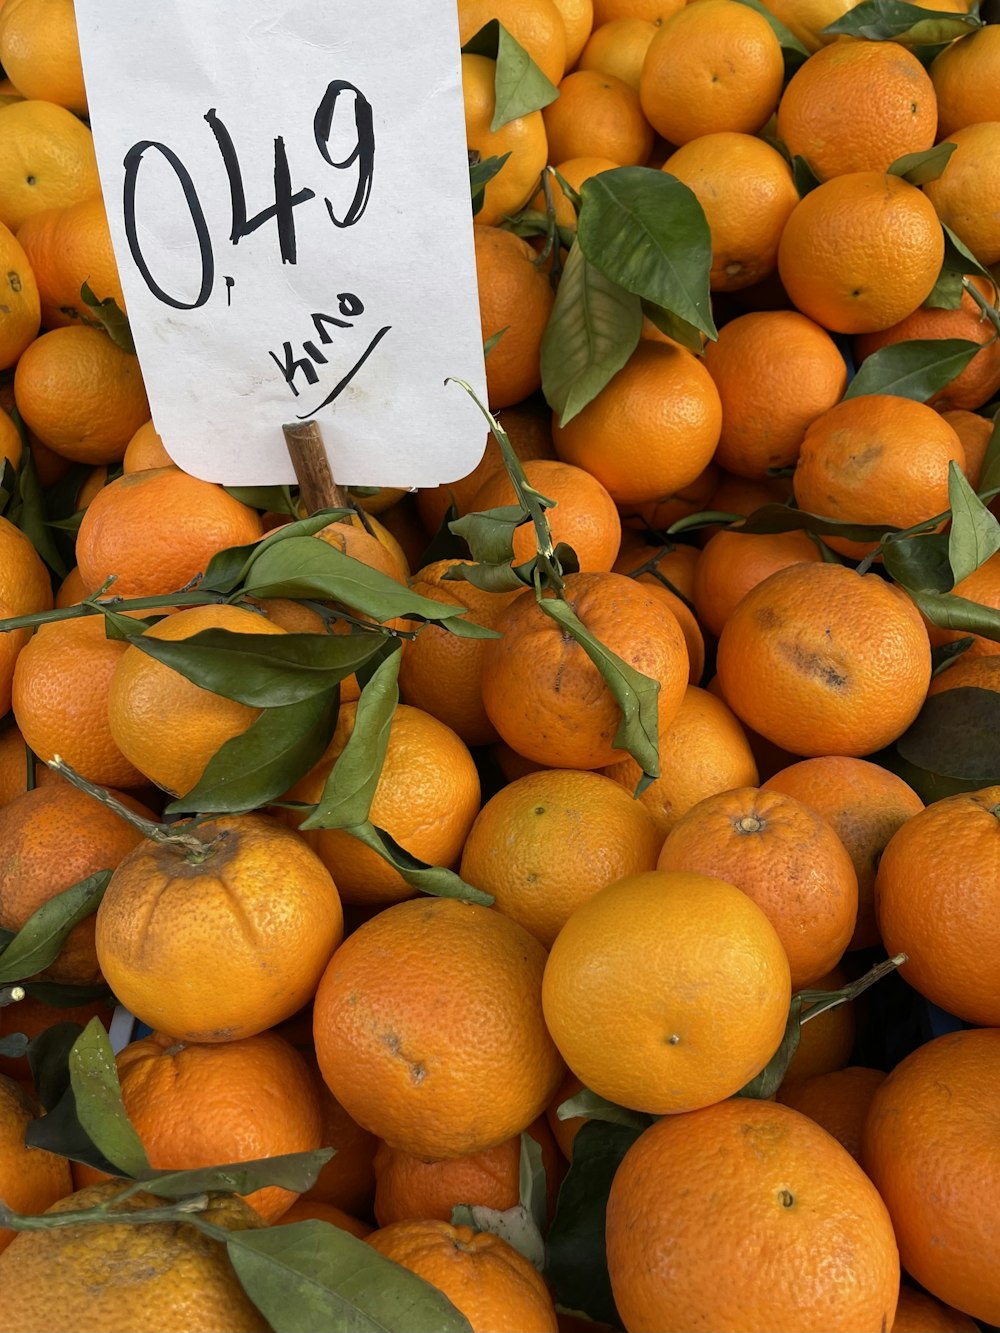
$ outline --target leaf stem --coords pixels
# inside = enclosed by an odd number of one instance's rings
[[[58,773],[74,786],[94,798],[139,831],[146,838],[158,844],[171,845],[184,849],[188,861],[198,862],[207,859],[218,843],[226,836],[223,832],[208,842],[192,834],[177,831],[172,827],[145,818],[118,800],[105,789],[90,782],[56,754],[47,766]]]
[[[138,1192],[130,1186],[120,1195],[116,1195],[105,1204],[91,1208],[39,1215],[30,1215],[14,1212],[0,1199],[0,1226],[17,1231],[39,1231],[85,1224],[103,1224],[143,1225],[170,1222],[185,1222],[197,1224],[200,1229],[211,1228],[211,1233],[220,1233],[224,1239],[229,1233],[202,1220],[197,1215],[208,1207],[211,1197],[206,1194],[195,1195],[166,1206],[141,1209],[125,1213],[111,1211],[120,1200]]]
[[[0,1008],[6,1007],[24,999],[26,994],[24,988],[19,984],[0,987]]]
[[[861,977],[835,992],[803,990],[797,994],[803,1005],[800,1017],[800,1025],[839,1005],[853,1000],[865,990],[906,962],[908,956],[904,953],[899,953],[876,965]]]
[[[1000,313],[994,305],[985,298],[975,285],[967,277],[963,276],[962,281],[962,286],[965,292],[969,294],[982,313],[994,327],[994,337],[991,342],[996,341],[997,336],[1000,336]]]

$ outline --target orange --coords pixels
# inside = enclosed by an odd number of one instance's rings
[[[366,1240],[378,1251],[437,1287],[468,1321],[474,1333],[557,1333],[556,1312],[544,1281],[531,1263],[503,1239],[486,1232],[476,1232],[467,1226],[453,1227],[447,1221],[432,1220],[399,1222],[372,1233]]]
[[[341,904],[330,875],[299,836],[259,814],[217,817],[199,825],[196,836],[207,845],[201,852],[169,843],[143,843],[120,863],[97,912],[96,945],[102,971],[118,999],[150,1027],[171,1033],[179,1041],[225,1042],[254,1035],[294,1014],[308,999],[343,932]]]
[[[92,136],[89,129],[67,109],[45,100],[23,100],[0,107],[0,222],[15,232],[30,215],[53,207],[66,208],[83,200],[100,195],[100,183]]]
[[[892,1322],[899,1286],[899,1258],[887,1209],[864,1172],[835,1140],[806,1117],[786,1107],[765,1101],[734,1099],[685,1116],[665,1118],[643,1133],[626,1155],[611,1186],[607,1222],[608,1265],[615,1302],[627,1328],[759,1328],[807,1331],[888,1330]],[[645,1236],[641,1247],[634,1242],[639,1231]]]
[[[689,685],[678,712],[668,726],[661,728],[659,739],[661,775],[642,792],[638,800],[647,809],[664,837],[693,806],[707,797],[733,788],[757,785],[758,771],[746,735],[737,718],[720,699],[700,688]],[[641,776],[637,762],[629,758],[604,770],[605,774],[632,793]]]
[[[684,0],[594,0],[594,21],[595,27],[620,18],[639,18],[658,26],[670,15],[683,8]]]
[[[793,991],[812,984],[840,959],[854,931],[858,900],[857,878],[850,857],[829,823],[812,808],[780,792],[744,787],[707,797],[686,813],[668,834],[658,861],[658,869],[714,875],[737,886],[765,912],[776,931],[788,957]]]
[[[496,335],[500,335],[486,356],[487,385],[490,407],[495,410],[517,403],[538,389],[541,383],[540,356],[541,339],[554,301],[554,294],[546,274],[536,264],[536,255],[526,241],[512,233],[498,228],[481,225],[474,228],[481,323],[484,345]]]
[[[73,1190],[72,1181],[68,1160],[41,1149],[25,1146],[24,1135],[29,1124],[40,1112],[38,1105],[13,1079],[0,1075],[0,1198],[14,1211],[31,1214],[43,1212]],[[0,1255],[10,1245],[17,1233],[10,1229],[0,1227]]]
[[[706,543],[695,574],[694,601],[699,620],[711,634],[719,636],[733,611],[745,594],[777,570],[805,562],[818,562],[822,559],[818,546],[804,531],[769,534],[742,533],[738,527],[719,531]]]
[[[558,85],[567,67],[567,33],[560,9],[552,0],[458,0],[460,45],[466,45],[489,20],[496,19],[527,52],[551,82]]]
[[[519,1203],[519,1171],[522,1135],[518,1134],[491,1148],[470,1156],[432,1162],[381,1142],[375,1158],[377,1183],[374,1205],[375,1216],[380,1228],[401,1221],[435,1218],[450,1222],[453,1208],[464,1204],[506,1211]],[[562,1165],[556,1143],[545,1119],[539,1117],[526,1131],[541,1147],[551,1216],[554,1209]]]
[[[763,506],[775,504],[787,504],[791,496],[791,478],[786,476],[743,478],[723,469],[718,476],[717,484],[705,509],[747,517]],[[697,535],[704,545],[719,529],[719,525],[711,525],[700,530]]]
[[[987,418],[967,409],[941,410],[942,418],[952,427],[958,436],[965,455],[965,475],[973,489],[978,489],[987,448],[992,437],[993,423]]]
[[[440,526],[450,505],[454,503],[460,517],[470,511],[473,497],[488,477],[504,468],[499,446],[493,436],[489,433],[482,457],[476,466],[466,477],[432,488],[424,488],[417,492],[418,510],[428,536],[433,536]],[[523,462],[536,458],[551,458],[555,456],[551,427],[551,413],[544,404],[531,399],[506,409],[498,416],[517,457]]]
[[[946,669],[934,676],[928,690],[928,697],[956,688],[967,687],[988,689],[1000,692],[1000,659],[997,655],[983,656],[972,655],[967,651],[949,664]]]
[[[511,154],[500,170],[486,185],[482,206],[475,219],[479,224],[490,225],[517,211],[533,195],[547,158],[547,144],[541,111],[535,111],[514,119],[495,131],[490,128],[496,106],[495,87],[496,63],[484,56],[463,54],[461,58],[467,146],[473,160],[485,160]]]
[[[679,543],[666,542],[647,545],[625,526],[621,551],[612,572],[627,574],[632,574],[647,563],[651,566],[648,572],[665,588],[692,603],[695,574],[701,553],[697,547]],[[639,575],[640,581],[652,582]]]
[[[1000,76],[1000,33],[991,25],[980,28],[953,42],[936,56],[930,67],[930,77],[936,94],[938,107],[938,132],[942,139],[967,126],[995,120],[1000,110],[993,91]]]
[[[27,752],[23,737],[15,725],[9,725],[0,732],[0,807],[27,791]],[[35,772],[35,786],[41,786],[63,781],[60,777],[43,763],[38,763]]]
[[[577,68],[581,70],[594,70],[621,79],[638,93],[643,62],[650,43],[656,32],[656,24],[640,17],[622,17],[613,19],[594,27],[579,58]]]
[[[823,35],[823,29],[837,20],[854,7],[854,0],[764,0],[764,7],[775,17],[811,52],[836,38]]]
[[[627,757],[613,742],[620,723],[620,710],[603,678],[577,642],[540,608],[531,589],[519,595],[496,624],[503,637],[488,643],[484,659],[482,685],[485,708],[501,737],[522,755],[550,767],[594,769]],[[565,599],[579,619],[602,644],[632,667],[659,682],[658,714],[662,728],[676,715],[688,683],[688,658],[682,630],[652,592],[624,576],[609,574],[572,574],[565,578]]]
[[[55,606],[61,609],[78,604],[95,591],[86,586],[80,575],[78,567],[74,566],[59,586],[56,597]]]
[[[36,280],[26,253],[12,232],[0,221],[0,306],[0,372],[13,366],[38,333],[40,321],[40,299]],[[9,431],[5,429],[2,451],[5,456],[11,457]]]
[[[652,871],[616,880],[578,907],[563,927],[550,951],[542,991],[546,1022],[567,1064],[586,1086],[601,1096],[639,1111],[670,1115],[709,1105],[738,1091],[766,1065],[780,1042],[787,1017],[790,994],[788,962],[777,934],[759,907],[732,885],[709,875]]]
[[[321,1146],[334,1149],[334,1155],[321,1169],[313,1185],[302,1197],[302,1201],[340,1208],[351,1214],[369,1215],[375,1187],[374,1157],[379,1143],[376,1137],[356,1123],[340,1105],[321,1078],[314,1057],[309,1055],[314,1081],[318,1090],[321,1119]],[[308,1013],[309,1037],[311,1042],[311,1013]]]
[[[320,1147],[321,1123],[318,1091],[305,1059],[285,1040],[271,1031],[216,1045],[199,1045],[156,1032],[125,1047],[117,1056],[117,1068],[125,1110],[155,1169],[183,1170],[315,1150]],[[299,1197],[294,1190],[270,1185],[243,1196],[265,1221],[273,1224]],[[100,1172],[77,1167],[81,1186],[103,1178]]]
[[[0,1325],[4,1333],[40,1327],[59,1333],[104,1333],[111,1329],[153,1329],[182,1328],[189,1333],[212,1333],[221,1328],[233,1333],[266,1333],[270,1326],[244,1293],[223,1244],[182,1223],[167,1222],[143,1225],[72,1225],[21,1233],[0,1261],[0,1277],[5,1293]],[[110,1205],[110,1220],[118,1208],[129,1212],[163,1205],[154,1196],[139,1193],[116,1205],[113,1198],[122,1192],[122,1182],[105,1183],[77,1191],[53,1206],[56,1213]],[[227,1195],[213,1195],[201,1217],[230,1231],[262,1226],[259,1216],[241,1200]]]
[[[885,1071],[859,1066],[850,1066],[840,1070],[784,1085],[779,1090],[776,1100],[807,1116],[836,1138],[855,1160],[860,1160],[862,1130],[875,1092],[885,1078]]]
[[[0,65],[24,97],[52,102],[82,116],[87,114],[87,102],[74,9],[73,0],[5,0],[0,17]]]
[[[20,462],[23,451],[23,444],[20,432],[13,420],[7,412],[0,408],[0,473],[5,461],[9,462],[16,471]]]
[[[78,324],[91,317],[82,301],[81,287],[86,282],[99,301],[111,297],[123,311],[125,305],[103,200],[98,194],[66,208],[53,208],[31,215],[19,228],[18,237],[34,270],[39,286],[43,323],[47,329]]]
[[[111,734],[108,711],[108,695],[113,674],[128,645],[123,641],[106,638],[104,616],[94,616],[55,622],[40,627],[18,657],[13,680],[13,711],[26,742],[44,762],[58,755],[92,783],[125,788],[143,783],[143,774],[122,754]]]
[[[990,1253],[1000,1222],[993,1166],[996,1151],[993,1089],[1000,1074],[1000,1031],[971,1030],[946,1034],[918,1048],[891,1072],[875,1096],[865,1129],[862,1160],[887,1205],[895,1227],[901,1261],[908,1274],[939,1299],[990,1325],[1000,1320],[1000,1275],[995,1265],[981,1263],[981,1256]]]
[[[493,896],[495,909],[511,917],[549,948],[571,913],[601,888],[619,878],[654,869],[663,838],[648,811],[620,786],[596,773],[553,769],[527,775],[503,788],[487,802],[473,824],[463,851],[461,878]]]
[[[711,233],[712,253],[710,284],[712,291],[734,291],[759,282],[776,268],[778,247],[783,228],[799,199],[789,166],[777,150],[753,135],[726,131],[706,134],[691,140],[668,157],[661,168],[692,190],[703,208]]]
[[[731,472],[750,478],[765,478],[768,469],[789,467],[796,462],[804,432],[810,423],[840,400],[847,385],[847,367],[834,341],[818,324],[796,311],[759,311],[737,317],[722,327],[717,341],[706,348],[704,363],[716,385],[722,404],[722,428],[715,461]]]
[[[724,698],[745,723],[777,745],[799,756],[842,754],[860,756],[879,750],[901,734],[919,713],[930,679],[930,648],[922,622],[905,595],[875,575],[861,576],[841,565],[808,562],[775,572],[745,595],[725,625],[719,643],[717,667]]]
[[[798,1045],[785,1073],[782,1089],[787,1091],[795,1084],[818,1075],[839,1071],[846,1066],[851,1057],[857,1035],[858,1023],[853,1002],[846,1002],[824,1011],[801,1025]],[[839,990],[848,983],[849,978],[843,966],[839,965],[814,982],[808,989],[822,991]],[[813,1006],[803,1003],[802,1008],[803,1015]]]
[[[957,596],[994,609],[1000,609],[1000,554],[990,557],[971,574],[956,584],[952,591]],[[974,635],[972,644],[964,656],[973,657],[990,657],[1000,654],[1000,643],[980,635]],[[929,626],[934,646],[966,637],[966,631],[948,630]]]
[[[0,620],[52,609],[52,590],[48,572],[27,536],[6,519],[0,516]],[[11,699],[11,685],[17,656],[29,639],[30,630],[0,631],[0,718],[9,710]]]
[[[890,1333],[979,1333],[979,1326],[963,1313],[938,1301],[904,1281],[901,1285],[895,1320]]]
[[[173,466],[126,474],[104,487],[88,508],[77,535],[76,554],[84,584],[96,589],[114,575],[113,595],[131,597],[166,594],[180,589],[203,573],[212,555],[223,549],[255,542],[262,535],[258,512],[232,498],[220,486],[194,478]]]
[[[949,133],[946,141],[956,144],[956,149],[939,178],[926,184],[923,189],[942,222],[952,230],[984,265],[993,265],[1000,259],[1000,226],[994,205],[997,191],[1000,186],[1000,121],[995,120],[967,126]]]
[[[668,589],[652,571],[636,576],[636,582],[644,585],[662,605],[668,609],[677,621],[682,631],[689,659],[688,681],[689,685],[699,685],[704,674],[705,660],[705,640],[700,626],[693,611],[688,603]]]
[[[593,26],[593,0],[553,0],[562,18],[566,34],[566,56],[565,67],[568,71],[574,67],[591,33]]]
[[[702,362],[677,345],[641,340],[629,359],[592,401],[562,426],[554,419],[553,436],[559,458],[584,468],[602,482],[618,505],[639,504],[670,495],[695,480],[711,460],[721,429],[722,411],[718,393]]]
[[[467,833],[480,806],[480,784],[475,764],[465,744],[447,725],[418,708],[399,704],[392,717],[385,758],[370,810],[371,823],[386,830],[408,853],[432,865],[456,867]],[[356,903],[392,903],[417,893],[394,868],[345,829],[304,829],[302,835],[334,875],[343,900]],[[328,775],[354,730],[358,705],[349,703],[341,706],[336,729],[322,762],[292,788],[288,798],[313,804],[319,801]],[[289,822],[298,823],[305,814],[289,811]]]
[[[963,339],[984,344],[983,348],[963,370],[926,401],[940,411],[977,408],[995,395],[1000,386],[1000,343],[996,339],[996,331],[969,293],[963,292],[961,306],[954,310],[920,307],[899,323],[883,331],[865,334],[855,339],[854,352],[859,365],[872,353],[883,347],[910,340]],[[984,297],[992,301],[992,290],[984,279],[973,276],[971,280]]]
[[[876,910],[883,941],[890,954],[902,952],[908,955],[900,973],[918,991],[949,1012],[977,1026],[1000,1027],[1000,961],[997,949],[997,897],[1000,881],[1000,786],[938,800],[906,822],[890,840],[880,860],[875,885]]]
[[[368,1223],[350,1215],[336,1206],[301,1196],[277,1221],[276,1225],[289,1225],[299,1221],[315,1220],[326,1222],[349,1232],[360,1239],[366,1239],[373,1229]]]
[[[120,459],[132,435],[150,415],[138,359],[118,348],[104,331],[82,326],[56,329],[39,337],[22,355],[15,374],[15,392],[18,409],[26,423],[48,447],[76,462],[103,463]]]
[[[0,927],[17,932],[29,917],[53,897],[96,872],[115,869],[126,855],[143,840],[137,830],[111,810],[63,781],[31,790],[13,799],[0,812]],[[99,975],[94,943],[94,919],[91,915],[75,926],[46,974],[56,981],[92,985]],[[114,794],[134,812],[152,818],[151,813],[132,798]]]
[[[665,19],[648,47],[641,74],[640,93],[643,111],[655,130],[670,143],[680,146],[699,136],[724,131],[753,134],[763,126],[776,108],[785,76],[779,43],[766,19],[736,0],[695,0]]]
[[[259,715],[260,710],[202,688],[177,671],[129,644],[114,670],[107,698],[110,735],[122,754],[144,776],[173,795],[185,794],[197,784],[208,762],[225,742],[245,731]],[[249,610],[220,604],[187,608],[157,622],[144,632],[153,640],[178,641],[208,629],[220,629],[236,634],[284,634],[282,629]]]
[[[842,401],[817,418],[805,432],[793,480],[795,499],[799,509],[841,522],[909,528],[949,509],[949,463],[954,460],[962,470],[966,461],[959,437],[940,415],[923,403],[893,395],[870,394]],[[874,548],[875,543],[830,536],[828,545],[857,559]]]
[[[866,760],[837,756],[805,760],[781,770],[763,784],[764,788],[789,795],[818,811],[833,827],[851,857],[858,878],[859,894],[858,920],[848,949],[872,947],[879,943],[874,900],[875,876],[882,853],[889,840],[906,821],[923,810],[923,803],[917,793],[895,774]]]
[[[472,746],[490,743],[497,735],[483,704],[480,680],[485,650],[485,640],[463,638],[433,624],[426,624],[408,645],[400,663],[399,685],[403,701],[428,713],[453,730],[466,745]],[[468,582],[447,580],[444,575],[456,565],[471,562],[448,559],[435,562],[418,571],[411,583],[413,592],[439,602],[464,606],[469,620],[487,628],[493,628],[501,613],[518,593],[494,593],[481,590]]]
[[[555,504],[546,511],[554,545],[565,543],[572,547],[584,572],[609,572],[618,554],[621,536],[621,521],[614,502],[601,482],[581,468],[556,460],[533,460],[524,463],[524,474],[530,486]],[[518,503],[513,484],[505,472],[497,472],[483,483],[472,502],[473,510],[482,511]],[[518,565],[534,558],[538,542],[533,526],[529,521],[516,530],[513,536],[514,564]]]
[[[622,166],[637,166],[646,163],[653,146],[654,133],[643,113],[637,90],[615,75],[595,70],[581,69],[567,75],[559,85],[559,97],[542,110],[550,157],[555,162],[586,156],[606,157]]]
[[[470,1156],[521,1132],[544,1110],[561,1076],[562,1064],[542,1017],[541,986],[546,952],[518,923],[491,909],[450,899],[426,897],[388,907],[359,927],[336,951],[318,987],[314,1008],[314,1036],[321,1073],[334,1095],[354,1119],[393,1146],[427,1159]],[[475,981],[471,988],[459,984],[462,976]]]
[[[128,444],[122,462],[123,470],[127,472],[140,471],[173,466],[173,462],[151,420],[139,427]]]
[[[820,181],[851,172],[883,171],[904,154],[926,151],[935,143],[937,123],[936,97],[931,79],[915,55],[895,42],[852,40],[833,43],[818,50],[796,70],[783,95],[777,113],[777,135],[792,156],[803,156]]]
[[[913,312],[928,297],[940,270],[944,253],[944,238],[927,196],[900,177],[875,171],[838,175],[808,193],[794,209],[783,232],[778,253],[779,276],[796,308],[832,332],[865,333],[890,327]]]

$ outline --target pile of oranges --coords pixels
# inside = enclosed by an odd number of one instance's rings
[[[64,915],[61,945],[29,976],[0,969],[0,1196],[12,1227],[0,1230],[0,1329],[272,1329],[227,1256],[224,1234],[317,1220],[350,1235],[357,1274],[376,1251],[443,1292],[455,1329],[971,1330],[1000,1322],[995,1088],[1000,1080],[1000,784],[1000,763],[958,727],[927,760],[928,718],[997,718],[1000,689],[1000,313],[992,274],[1000,263],[1000,28],[963,0],[938,0],[928,18],[869,2],[852,30],[849,0],[457,0],[462,43],[497,18],[554,86],[550,101],[494,129],[496,61],[462,54],[469,161],[506,158],[478,197],[474,232],[490,411],[500,420],[473,473],[433,490],[360,494],[349,513],[299,528],[386,588],[463,615],[485,638],[343,597],[216,591],[204,573],[220,551],[280,541],[301,508],[263,505],[182,472],[154,428],[137,359],[97,322],[80,289],[125,308],[91,142],[72,0],[0,0],[0,676],[0,942],[41,938],[70,889],[92,880],[95,911]],[[560,276],[574,260],[582,188],[623,167],[665,173],[693,193],[710,230],[711,339],[647,303],[628,355],[594,351],[589,398],[555,414],[544,398]],[[115,1060],[122,1104],[153,1169],[178,1170],[335,1149],[306,1190],[279,1181],[195,1204],[214,1235],[173,1218],[132,1226],[119,1217],[165,1203],[121,1186],[71,1134],[63,1154],[25,1143],[53,1103],[42,1061],[62,1024],[110,1023],[117,1003],[142,1025]],[[382,646],[344,666],[309,726],[281,734],[274,716],[318,694],[268,695],[269,662],[318,672],[317,635]],[[184,803],[215,761],[260,723],[276,738],[239,776],[272,783],[258,804]],[[490,580],[470,560],[469,516],[519,506],[525,494],[544,497],[545,521],[521,523]],[[825,1000],[889,956],[900,971],[850,1004]],[[236,666],[198,676],[197,647],[226,643]],[[577,314],[601,348],[601,287]],[[70,1227],[25,1224],[48,1209],[89,1213]],[[612,691],[609,661],[647,693]],[[849,388],[866,364],[876,392]]]

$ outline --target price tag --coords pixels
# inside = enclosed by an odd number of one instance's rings
[[[457,15],[454,5],[362,0],[159,0],[154,4],[122,4],[120,0],[75,0],[91,119],[115,253],[155,424],[176,463],[200,478],[236,485],[276,484],[295,480],[280,428],[286,422],[315,420],[322,428],[334,476],[340,484],[433,485],[468,473],[483,452],[482,418],[472,400],[446,377],[466,379],[486,402],[464,125]]]

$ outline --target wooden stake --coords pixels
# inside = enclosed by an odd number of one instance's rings
[[[310,515],[325,508],[350,508],[347,493],[335,482],[329,463],[319,425],[314,421],[286,423],[282,428],[287,448],[293,464],[301,496]]]

